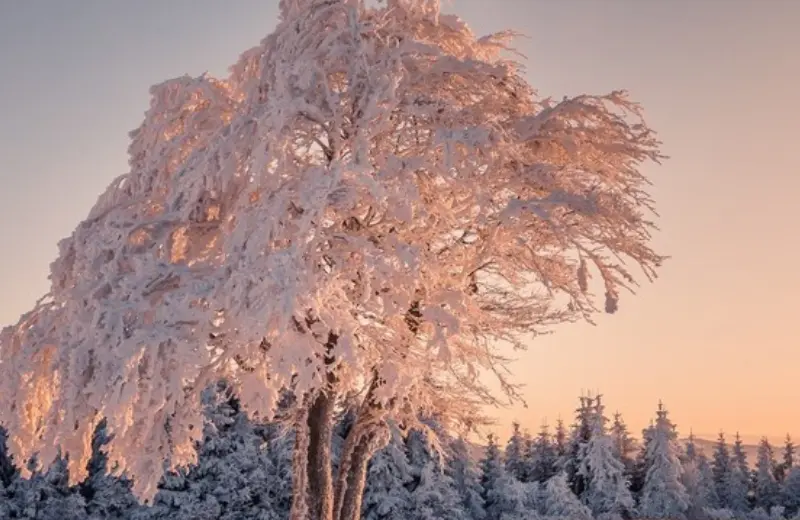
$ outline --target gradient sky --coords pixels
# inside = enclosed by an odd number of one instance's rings
[[[611,411],[618,407],[637,434],[647,423],[661,398],[682,430],[713,437],[721,429],[751,438],[766,434],[778,439],[788,431],[800,434],[800,340],[797,296],[800,291],[800,159],[800,105],[796,99],[800,74],[800,1],[784,0],[493,0],[455,0],[451,6],[480,34],[510,27],[530,35],[517,45],[528,58],[528,79],[545,95],[600,93],[624,87],[645,106],[649,123],[658,131],[670,160],[662,167],[649,168],[661,217],[658,250],[672,256],[655,285],[643,287],[636,297],[623,299],[618,315],[600,318],[598,326],[570,325],[535,343],[515,364],[530,407],[497,411],[498,420],[507,425],[514,416],[534,430],[545,417],[552,424],[559,414],[568,420],[582,390],[601,390]],[[59,239],[71,233],[110,180],[127,170],[127,132],[138,126],[148,105],[148,86],[183,73],[224,75],[240,52],[258,43],[275,25],[277,0],[143,0],[109,2],[105,0],[0,1],[0,245],[0,324],[12,323],[49,287],[46,278]]]

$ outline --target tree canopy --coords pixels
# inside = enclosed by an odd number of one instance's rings
[[[538,97],[509,48],[511,32],[478,37],[456,16],[440,13],[438,0],[388,0],[372,7],[355,0],[281,0],[281,18],[274,32],[242,55],[225,79],[181,76],[151,87],[151,104],[140,127],[131,133],[129,171],[113,181],[72,234],[60,242],[47,296],[0,335],[0,420],[9,430],[9,449],[18,460],[55,461],[59,446],[68,456],[71,481],[83,479],[96,425],[106,418],[109,466],[132,477],[139,497],[153,497],[166,459],[172,467],[194,462],[203,427],[201,392],[223,377],[231,384],[246,412],[270,418],[286,389],[302,400],[334,382],[341,394],[367,395],[376,417],[411,422],[434,411],[445,426],[470,415],[478,405],[498,402],[481,375],[492,372],[512,399],[517,390],[506,377],[507,352],[555,324],[590,318],[597,310],[616,311],[621,291],[633,288],[639,275],[652,280],[663,258],[650,247],[652,202],[641,163],[660,160],[659,142],[625,92],[551,100]],[[593,297],[590,275],[602,282],[601,303]]]

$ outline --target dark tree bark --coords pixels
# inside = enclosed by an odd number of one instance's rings
[[[309,442],[307,468],[309,486],[309,508],[310,518],[316,520],[331,520],[333,516],[333,499],[332,456],[331,451],[334,416],[335,396],[330,388],[329,392],[321,392],[314,401],[308,416]]]

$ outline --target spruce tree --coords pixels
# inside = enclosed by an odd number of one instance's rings
[[[225,383],[220,383],[214,388],[207,389],[203,395],[207,420],[203,433],[203,441],[199,449],[197,464],[168,473],[162,479],[152,507],[141,507],[133,516],[134,520],[279,520],[288,514],[291,497],[291,448],[293,440],[291,435],[284,435],[278,424],[260,424],[252,422],[242,410],[239,401],[233,396]]]
[[[92,444],[93,449],[92,456],[87,466],[88,474],[86,480],[79,485],[79,489],[86,502],[88,518],[100,520],[127,519],[130,513],[138,504],[131,491],[131,484],[129,480],[111,475],[107,466],[108,458],[103,450],[103,446],[107,444],[109,439],[106,428],[106,421],[102,420],[98,425],[93,436]]]
[[[470,453],[466,441],[460,437],[453,440],[450,445],[450,457],[448,458],[447,471],[454,484],[455,488],[461,499],[461,508],[465,511],[466,517],[471,520],[484,520],[486,516],[481,490],[479,470],[476,466]]]
[[[6,432],[0,425],[0,490],[8,487],[17,476],[17,472],[11,457],[8,452],[6,444]]]
[[[591,510],[580,501],[573,493],[568,484],[565,472],[560,472],[548,480],[544,488],[544,503],[543,512],[547,520],[593,520]]]
[[[553,437],[553,443],[556,454],[557,462],[556,464],[559,471],[565,470],[566,463],[566,459],[568,452],[568,435],[566,427],[563,420],[560,417],[557,419],[555,431]]]
[[[409,487],[413,480],[412,472],[404,442],[397,428],[392,426],[387,433],[390,437],[388,443],[374,455],[369,464],[366,485],[362,503],[362,520],[402,520],[407,518],[411,505],[411,500]]]
[[[587,483],[586,478],[580,471],[585,454],[586,446],[590,440],[592,435],[592,413],[591,406],[592,400],[588,397],[580,396],[580,407],[575,412],[576,418],[572,428],[572,433],[564,457],[563,467],[566,474],[569,485],[575,495],[581,499],[587,488]]]
[[[776,479],[779,483],[783,483],[786,477],[794,464],[795,447],[791,437],[788,433],[785,440],[782,461],[776,465]]]
[[[442,454],[433,451],[431,431],[439,429],[437,424],[432,424],[432,430],[427,432],[419,430],[412,431],[406,438],[406,449],[412,477],[409,487],[411,492],[408,519],[413,520],[459,520],[464,518],[465,514],[461,507],[461,500],[451,477],[444,471]],[[443,432],[438,432],[437,440],[446,442],[448,436]],[[428,419],[427,423],[434,423]]]
[[[67,459],[59,455],[45,472],[34,471],[29,479],[14,478],[6,489],[3,511],[5,518],[21,518],[35,520],[87,520],[88,516],[86,512],[85,501],[75,486],[70,486],[67,465]],[[30,461],[28,466],[32,471],[35,467],[35,461]]]
[[[636,446],[633,438],[631,437],[626,424],[620,412],[616,412],[613,417],[613,421],[611,425],[610,434],[614,443],[614,451],[615,455],[624,465],[627,477],[631,479],[634,471]]]
[[[527,462],[528,481],[544,484],[558,472],[558,461],[557,448],[550,436],[548,427],[545,423],[536,438],[532,441],[526,458]]]
[[[773,450],[769,441],[766,437],[761,440],[758,449],[754,483],[754,502],[756,507],[760,507],[769,512],[771,508],[780,504],[780,485],[776,479],[775,474],[777,465],[774,456]]]
[[[631,477],[630,486],[631,491],[634,497],[640,497],[645,482],[648,466],[646,456],[652,436],[654,426],[651,421],[650,425],[642,430],[642,441],[634,463]]]
[[[486,514],[486,520],[523,520],[526,511],[525,502],[527,495],[525,487],[507,472],[503,462],[501,453],[496,443],[494,436],[490,435],[489,440],[484,457],[481,462],[482,474],[481,480],[482,492],[482,497],[484,501]]]
[[[800,466],[793,466],[788,472],[784,481],[781,493],[782,499],[782,504],[785,508],[787,518],[792,518],[794,514],[800,516]]]
[[[640,503],[639,511],[645,518],[678,520],[686,518],[685,514],[689,506],[689,498],[682,480],[683,468],[680,459],[680,448],[677,442],[677,433],[674,425],[669,419],[667,411],[659,401],[656,419],[646,454],[647,470]]]
[[[519,423],[515,421],[512,425],[512,433],[507,443],[505,450],[505,467],[507,472],[516,479],[522,482],[526,480],[525,455],[526,436],[522,433]]]
[[[613,519],[630,517],[634,509],[634,501],[630,492],[622,463],[614,455],[613,442],[606,429],[606,421],[601,396],[594,398],[594,405],[590,407],[590,421],[591,429],[589,441],[581,446],[578,471],[584,480],[586,487],[581,497],[583,503],[587,505],[598,518]]]
[[[731,504],[730,493],[728,487],[733,470],[731,457],[729,448],[723,432],[720,432],[714,450],[712,461],[712,472],[716,495],[718,500],[715,506],[718,508],[729,508]]]
[[[697,449],[693,433],[690,433],[685,448],[685,453],[683,459],[683,470],[682,481],[687,491],[689,499],[689,507],[687,511],[687,517],[691,519],[702,517],[706,508],[716,507],[718,503],[711,466],[705,454]]]
[[[750,509],[750,499],[751,473],[744,448],[743,442],[738,432],[736,433],[732,453],[732,470],[729,475],[728,488],[728,508],[738,513],[744,513]]]

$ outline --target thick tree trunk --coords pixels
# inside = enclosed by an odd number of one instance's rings
[[[308,431],[308,438],[306,463],[308,515],[308,520],[333,520],[334,495],[332,469],[332,440],[337,378],[333,371],[328,371],[326,378],[326,386],[312,397],[305,425]],[[329,333],[326,344],[325,363],[330,367],[334,362],[332,352],[338,340],[337,334]],[[310,320],[307,325],[311,325]]]
[[[313,520],[333,520],[333,508],[334,500],[332,470],[332,437],[334,417],[335,396],[332,389],[327,392],[322,392],[316,397],[308,415],[309,442],[307,467],[309,498],[309,518]]]

